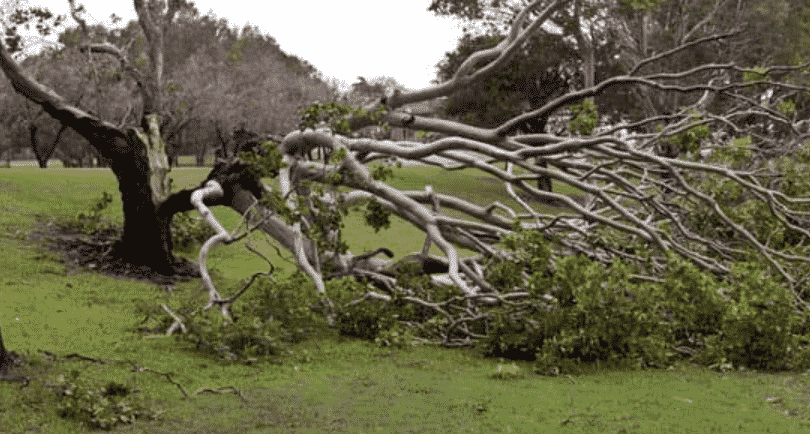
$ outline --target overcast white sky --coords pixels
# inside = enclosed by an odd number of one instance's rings
[[[431,0],[227,0],[196,0],[195,4],[203,15],[212,10],[218,18],[226,18],[231,25],[241,28],[246,23],[258,26],[263,32],[275,38],[283,50],[310,62],[326,76],[334,77],[350,84],[359,76],[370,78],[378,76],[392,76],[408,88],[425,88],[435,76],[435,64],[441,60],[445,52],[453,50],[461,33],[461,26],[453,19],[439,18],[426,10]],[[78,0],[87,10],[88,22],[97,21],[109,23],[110,14],[115,13],[126,21],[136,18],[131,0]],[[55,13],[68,14],[68,0],[28,0],[32,6],[45,6]]]

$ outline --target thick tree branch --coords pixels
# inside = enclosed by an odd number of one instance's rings
[[[84,111],[70,104],[61,96],[51,89],[39,83],[22,71],[19,65],[13,60],[4,43],[0,42],[0,66],[16,91],[40,106],[50,115],[64,124],[70,125],[73,129],[89,139],[92,145],[96,147],[103,156],[115,151],[112,145],[114,139],[125,139],[124,132],[114,125]]]

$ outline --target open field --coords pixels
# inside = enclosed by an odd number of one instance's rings
[[[0,321],[7,348],[30,357],[31,383],[24,387],[12,382],[0,382],[0,433],[71,433],[88,431],[76,423],[56,416],[57,399],[52,385],[75,370],[86,381],[102,384],[113,381],[139,388],[144,402],[164,412],[157,421],[138,421],[115,430],[136,433],[411,433],[492,433],[595,432],[616,433],[801,432],[810,429],[810,378],[802,373],[715,372],[691,366],[677,366],[667,370],[638,370],[587,365],[577,375],[553,377],[536,374],[531,363],[485,359],[466,349],[417,348],[410,350],[379,348],[372,343],[337,336],[334,331],[324,330],[320,338],[294,346],[294,355],[245,365],[225,365],[171,337],[154,337],[135,331],[143,319],[136,307],[164,303],[175,308],[183,299],[203,295],[199,280],[178,284],[172,294],[153,284],[110,278],[62,264],[27,234],[39,224],[37,216],[73,217],[106,190],[115,197],[108,216],[120,222],[120,201],[113,175],[106,169],[37,169],[29,166],[0,170]],[[480,172],[448,172],[437,178],[434,168],[411,167],[401,170],[391,184],[404,189],[421,189],[429,182],[436,191],[454,193],[483,204],[495,197],[504,200],[502,186],[480,182]],[[400,221],[378,234],[359,225],[362,217],[352,215],[347,225],[350,248],[357,252],[387,245],[399,256],[422,248],[423,235]],[[210,258],[216,284],[225,294],[240,286],[242,279],[267,266],[238,244],[216,247]],[[133,372],[133,365],[171,374],[171,379],[191,394],[202,388],[234,387],[242,393],[202,394],[187,398],[164,377],[147,371]],[[171,173],[178,188],[196,185],[208,171],[204,168],[180,168]],[[240,217],[228,209],[214,209],[226,228],[236,226]],[[273,253],[269,255],[276,265],[287,264]],[[259,249],[273,252],[262,240]],[[290,271],[293,265],[286,265],[278,274]]]

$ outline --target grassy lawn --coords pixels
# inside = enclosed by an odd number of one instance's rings
[[[144,316],[135,312],[138,306],[163,303],[176,307],[183,298],[205,295],[198,280],[178,285],[171,294],[154,284],[115,279],[66,266],[25,236],[37,223],[36,215],[74,216],[106,190],[116,196],[108,216],[120,220],[120,203],[113,175],[107,170],[13,168],[0,170],[0,321],[7,348],[30,357],[29,375],[36,378],[25,388],[14,382],[0,382],[0,433],[88,432],[86,428],[56,415],[57,398],[52,385],[74,371],[93,385],[114,381],[141,389],[140,398],[163,413],[157,421],[138,421],[115,430],[136,433],[418,433],[482,433],[595,432],[616,433],[801,432],[810,428],[810,382],[804,373],[715,372],[693,366],[678,366],[668,370],[632,370],[591,366],[572,376],[550,377],[534,374],[531,363],[485,359],[468,350],[425,347],[408,350],[378,348],[372,343],[344,338],[326,330],[320,338],[296,345],[293,356],[246,365],[225,365],[170,337],[151,337],[135,331]],[[436,168],[409,167],[392,183],[399,188],[421,189],[429,182],[438,192],[458,193],[479,204],[503,195],[502,185],[476,182],[482,175],[471,170],[436,176]],[[360,226],[360,216],[349,220],[349,244],[354,252],[387,245],[399,255],[421,249],[424,236],[398,220],[389,230],[376,234]],[[210,260],[217,285],[225,293],[240,286],[242,278],[267,267],[238,244],[215,249]],[[178,187],[196,185],[208,169],[184,168],[171,172]],[[235,227],[240,217],[228,209],[214,210],[226,227]],[[285,264],[264,241],[255,242],[278,265]],[[241,393],[193,393],[199,389],[233,387]],[[169,374],[176,385],[152,371],[133,372],[134,365]],[[101,363],[68,356],[75,353],[105,362]],[[193,396],[184,399],[178,385]]]

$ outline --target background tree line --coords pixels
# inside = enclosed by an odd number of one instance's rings
[[[161,109],[162,126],[171,161],[179,155],[195,155],[197,164],[202,164],[206,155],[223,146],[232,146],[234,130],[242,129],[264,133],[284,134],[297,126],[299,109],[313,102],[334,99],[337,88],[327,83],[315,67],[300,58],[285,53],[273,38],[250,26],[238,28],[211,13],[203,15],[195,7],[181,9],[166,38],[173,42],[165,46],[165,95]],[[106,43],[127,48],[130,58],[143,62],[144,39],[135,20],[120,28],[110,29],[100,25],[78,24],[59,32],[57,45],[30,56],[17,55],[24,69],[46,85],[63,89],[65,98],[80,108],[123,125],[135,121],[140,109],[135,82],[126,79],[116,60],[110,56],[91,56],[79,48],[88,43]],[[35,157],[43,168],[51,158],[59,158],[67,166],[104,165],[103,161],[85,139],[46,114],[42,109],[14,91],[5,80],[0,86],[0,122],[4,132],[0,140],[0,154],[8,160],[16,156]],[[82,8],[75,14],[81,19]]]
[[[707,64],[733,63],[746,69],[767,65],[796,65],[806,60],[810,47],[810,4],[797,0],[573,0],[554,14],[550,22],[528,41],[504,69],[450,97],[444,107],[444,116],[489,128],[519,114],[538,108],[565,92],[592,86],[596,82],[622,74],[672,71],[676,67],[683,70]],[[531,2],[527,0],[433,0],[429,9],[438,15],[453,15],[465,21],[466,27],[457,47],[438,63],[437,84],[449,81],[472,52],[494,47],[505,38],[516,14]],[[594,98],[599,114],[606,122],[635,121],[675,112],[696,97],[636,86],[622,85],[609,88]],[[672,83],[681,85],[732,79],[717,72],[709,71],[685,79],[673,78]],[[797,92],[781,96],[796,103],[796,118],[807,118],[807,97]],[[531,119],[515,127],[525,132],[545,132],[547,119]],[[633,69],[636,63],[651,56],[661,55],[685,43],[695,43],[689,48]],[[717,35],[737,36],[733,41]],[[652,130],[656,125],[646,125],[642,130]]]

